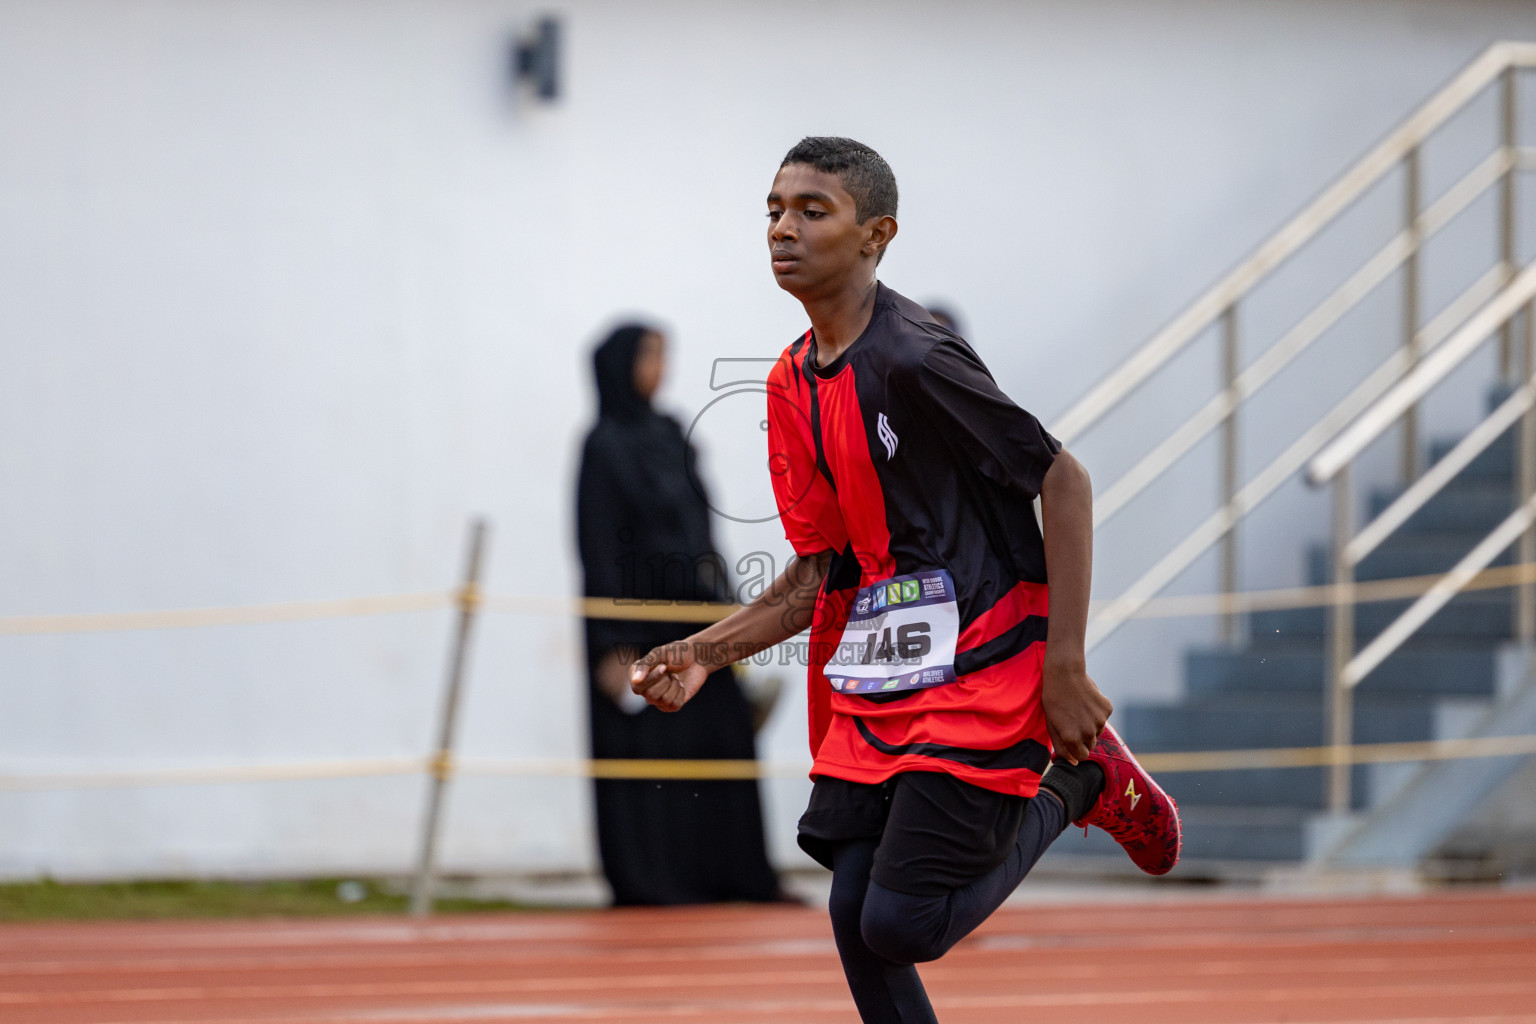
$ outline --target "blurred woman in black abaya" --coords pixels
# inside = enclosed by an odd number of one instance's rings
[[[696,473],[694,453],[677,421],[654,411],[650,403],[663,375],[665,340],[659,332],[639,324],[616,329],[593,354],[601,412],[584,445],[578,483],[578,536],[586,596],[636,601],[721,601],[727,598],[725,565],[713,548],[705,491]],[[707,781],[595,780],[597,827],[601,863],[618,905],[680,904],[720,901],[771,901],[778,897],[778,882],[766,858],[760,798],[756,781]],[[698,627],[685,623],[590,619],[586,623],[592,755],[601,758],[753,759],[755,752],[751,710],[730,669],[718,670],[685,709],[669,715],[651,707],[629,690],[629,662],[655,646],[683,639]]]

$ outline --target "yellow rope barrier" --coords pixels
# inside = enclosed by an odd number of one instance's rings
[[[1180,617],[1333,606],[1352,602],[1365,603],[1416,598],[1430,590],[1446,574],[1431,574],[1341,585],[1335,584],[1222,594],[1171,596],[1152,599],[1133,617],[1140,618]],[[1478,573],[1462,590],[1469,591],[1499,589],[1536,582],[1536,562],[1489,568]]]
[[[1231,593],[1221,593],[1153,598],[1132,617],[1137,618],[1191,617],[1330,606],[1347,603],[1366,603],[1411,599],[1423,595],[1445,577],[1442,573],[1345,584],[1331,584]],[[574,599],[562,609],[548,599],[498,596],[486,599],[489,610],[527,614],[572,614],[584,617],[694,623],[716,622],[737,610],[740,605],[622,603],[602,598]],[[1469,591],[1500,589],[1536,582],[1536,562],[1484,569],[1462,589]]]
[[[457,607],[463,599],[459,591],[432,591],[420,593],[254,605],[114,613],[96,613],[0,617],[0,635],[37,635],[247,625],[402,613]],[[1188,617],[1329,606],[1350,602],[1363,603],[1410,599],[1424,594],[1443,578],[1442,573],[1342,585],[1334,584],[1242,592],[1152,598],[1134,618]],[[557,598],[521,595],[476,594],[471,599],[485,611],[509,614],[705,624],[721,620],[742,606],[734,604],[629,602],[605,598]],[[1536,582],[1536,562],[1483,569],[1464,589],[1468,591],[1499,589]]]
[[[438,772],[448,776],[554,777],[653,780],[743,780],[806,776],[811,765],[800,762],[761,762],[749,760],[421,758],[413,757],[268,764],[195,766],[91,773],[0,773],[0,792],[52,791],[402,776]],[[1498,737],[1369,744],[1335,748],[1327,746],[1153,753],[1138,756],[1149,771],[1163,774],[1328,766],[1334,764],[1377,764],[1536,755],[1536,734]]]
[[[1340,747],[1309,747],[1138,754],[1138,759],[1148,770],[1169,774],[1200,771],[1326,766],[1336,764],[1377,764],[1403,762],[1471,759],[1536,754],[1536,735],[1385,743]]]
[[[714,780],[746,780],[781,777],[805,778],[811,769],[808,762],[761,762],[753,760],[713,759],[553,759],[539,760],[517,759],[464,759],[459,766],[461,774],[481,776],[539,777],[566,777],[608,779],[709,781]]]
[[[737,604],[721,604],[697,602],[656,602],[624,601],[608,598],[551,598],[534,596],[486,595],[481,606],[486,610],[506,614],[549,615],[633,621],[670,622],[706,624],[721,620],[742,607]]]
[[[261,764],[210,765],[93,772],[0,774],[0,791],[31,791],[72,790],[283,781],[297,781],[415,775],[427,772],[433,759],[414,757]]]
[[[432,591],[420,593],[254,605],[116,613],[57,615],[37,615],[0,618],[0,635],[33,635],[208,627],[303,621],[319,619],[403,613],[449,607],[459,598],[456,591]]]

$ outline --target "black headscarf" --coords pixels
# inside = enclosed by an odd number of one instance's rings
[[[591,356],[591,364],[598,375],[598,415],[620,419],[639,419],[651,410],[651,400],[634,389],[634,358],[641,353],[641,341],[654,330],[644,324],[626,324],[616,328]]]
[[[600,417],[633,420],[641,418],[650,411],[650,400],[636,391],[634,384],[634,367],[641,343],[646,335],[653,332],[653,328],[636,322],[617,327],[594,352],[593,361],[599,398]]]

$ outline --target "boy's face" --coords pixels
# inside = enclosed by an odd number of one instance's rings
[[[802,163],[780,167],[767,200],[768,216],[768,236],[773,274],[781,288],[802,299],[838,288],[852,273],[871,270],[885,239],[878,225],[891,218],[872,218],[862,226],[856,218],[856,201],[843,187],[838,176]]]

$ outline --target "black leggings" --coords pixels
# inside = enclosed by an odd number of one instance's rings
[[[844,840],[833,845],[834,875],[829,908],[835,939],[849,987],[864,1024],[938,1024],[914,965],[937,959],[986,919],[1015,889],[1053,841],[1063,832],[1068,822],[1062,804],[1044,790],[1027,807],[1015,846],[1003,863],[976,880],[940,896],[916,896],[892,890],[869,880],[878,838]]]

